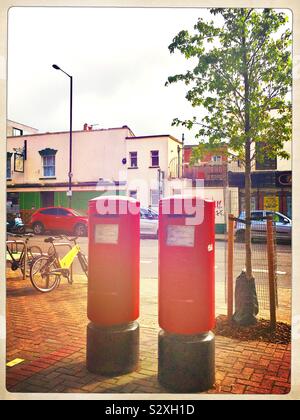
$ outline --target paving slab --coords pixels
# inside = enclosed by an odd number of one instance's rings
[[[87,315],[87,281],[81,276],[75,276],[74,285],[68,285],[64,280],[59,288],[47,294],[42,294],[34,290],[29,280],[23,280],[18,273],[9,271],[7,281],[7,363],[18,358],[25,360],[12,367],[7,367],[6,384],[8,392],[37,393],[55,393],[168,394],[169,390],[162,387],[157,380],[158,334],[160,329],[157,320],[157,279],[141,279],[141,315],[138,321],[140,325],[140,354],[138,370],[130,373],[113,377],[107,377],[90,373],[86,368],[86,329],[88,322]],[[216,336],[216,384],[206,393],[213,394],[287,394],[290,390],[290,372],[291,346],[254,341],[240,341],[225,337]],[[224,313],[222,305],[217,307],[217,313]],[[287,318],[291,315],[286,308]]]

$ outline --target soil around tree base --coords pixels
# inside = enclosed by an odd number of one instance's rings
[[[258,319],[256,324],[248,327],[243,327],[238,325],[233,321],[228,321],[227,316],[221,315],[216,318],[216,326],[214,330],[213,329],[214,334],[244,341],[261,341],[268,342],[276,344],[289,344],[291,341],[291,326],[288,324],[280,322],[277,322],[276,326],[276,330],[272,331],[270,328],[270,321],[263,319]]]

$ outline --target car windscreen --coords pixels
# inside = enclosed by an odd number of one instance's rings
[[[140,214],[141,218],[145,219],[149,219],[153,220],[154,219],[158,219],[158,214],[157,214],[153,211],[149,209],[140,208]]]

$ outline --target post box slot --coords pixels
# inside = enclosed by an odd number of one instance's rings
[[[94,215],[93,216],[93,217],[98,218],[116,218],[120,216],[117,214],[96,214]]]
[[[102,244],[118,244],[119,230],[119,225],[117,224],[97,224],[99,225],[95,225],[95,243]]]
[[[187,214],[183,213],[181,214],[168,214],[167,217],[170,218],[195,218],[196,214],[195,213],[191,214]]]

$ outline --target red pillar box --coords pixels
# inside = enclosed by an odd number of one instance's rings
[[[178,334],[197,334],[211,330],[214,326],[215,318],[214,276],[215,216],[214,202],[197,199],[185,199],[176,197],[168,199],[163,199],[160,203],[159,228],[159,326],[167,331]],[[163,214],[163,208],[166,208],[167,214]],[[196,200],[198,201],[196,209]]]
[[[138,361],[139,333],[139,327],[136,320],[139,316],[139,304],[140,228],[140,203],[131,198],[116,196],[103,196],[89,201],[89,245],[88,280],[88,317],[91,322],[88,326],[87,335],[87,366],[90,371],[104,374],[123,373],[134,370]]]
[[[160,200],[159,231],[159,324],[162,329],[159,336],[159,380],[164,386],[181,392],[200,391],[209,389],[214,384],[214,336],[210,330],[214,327],[215,315],[215,203],[195,197],[185,197],[177,196]]]

